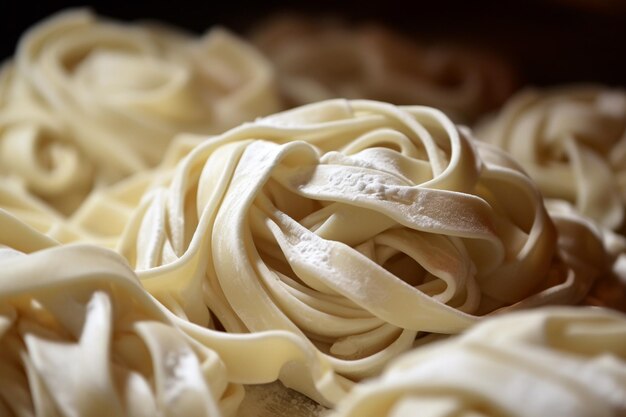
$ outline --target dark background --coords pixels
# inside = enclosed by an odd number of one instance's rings
[[[33,24],[57,11],[70,7],[88,6],[99,14],[121,20],[156,19],[199,33],[216,24],[224,25],[242,34],[270,15],[283,12],[300,12],[309,15],[338,15],[352,22],[379,22],[422,41],[458,41],[492,50],[512,60],[528,84],[549,85],[572,82],[597,82],[617,86],[626,86],[626,0],[592,0],[494,1],[478,0],[456,1],[446,0],[410,1],[387,0],[372,2],[362,1],[339,1],[311,0],[307,2],[267,0],[261,2],[225,0],[192,3],[178,0],[163,2],[96,1],[89,3],[73,1],[43,1],[35,2],[8,0],[0,0],[0,61],[12,56],[21,33]]]

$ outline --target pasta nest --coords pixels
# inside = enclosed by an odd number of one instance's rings
[[[547,198],[564,200],[574,205],[579,212],[595,221],[604,228],[618,231],[624,222],[624,210],[626,198],[626,95],[623,91],[595,86],[572,86],[549,90],[527,90],[517,95],[508,102],[497,116],[482,123],[476,134],[478,138],[496,145],[508,151],[533,179]]]
[[[65,215],[73,212],[91,189],[114,181],[157,164],[174,135],[182,131],[207,134],[219,132],[260,115],[269,114],[279,109],[279,99],[273,85],[273,72],[269,64],[254,48],[223,29],[214,29],[199,39],[156,24],[125,24],[99,19],[87,11],[77,10],[58,14],[33,27],[20,40],[15,58],[4,66],[0,75],[0,174],[14,178],[28,190]]]
[[[375,374],[395,355],[428,340],[427,334],[454,334],[469,327],[485,314],[553,303],[576,303],[583,299],[593,282],[606,269],[606,255],[599,237],[587,223],[571,218],[559,219],[556,230],[533,183],[509,157],[494,147],[472,141],[468,130],[458,128],[440,111],[422,106],[398,107],[381,102],[333,100],[262,118],[201,142],[169,172],[159,172],[155,185],[147,188],[116,246],[137,271],[146,289],[176,314],[195,323],[237,333],[282,329],[298,335],[325,358],[338,375],[354,380]],[[298,385],[292,379],[282,378],[288,386]]]

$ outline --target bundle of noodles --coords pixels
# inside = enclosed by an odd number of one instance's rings
[[[337,374],[356,380],[377,373],[389,359],[423,341],[428,333],[451,334],[464,330],[488,313],[555,303],[580,303],[597,277],[608,267],[600,238],[586,222],[564,217],[553,224],[533,183],[510,158],[494,147],[471,141],[467,130],[459,130],[442,112],[424,107],[398,107],[380,102],[332,100],[257,120],[202,142],[179,162],[162,185],[147,188],[138,209],[134,212],[116,246],[135,269],[148,291],[176,314],[198,324],[210,326],[209,309],[225,331],[240,333],[280,329],[296,334],[325,357]],[[283,375],[282,382],[303,391],[291,376]]]
[[[544,91],[536,90],[526,90],[513,97],[495,117],[482,123],[476,131],[477,138],[498,146],[508,151],[538,185],[545,197],[564,200],[574,205],[580,213],[592,219],[605,228],[618,230],[623,223],[626,200],[626,92],[593,86],[571,86]]]
[[[626,239],[622,236],[626,203],[626,94],[622,91],[596,86],[569,86],[546,91],[527,90],[512,98],[496,116],[481,123],[476,132],[477,138],[498,146],[509,152],[537,184],[544,196],[548,198],[548,205],[551,215],[558,217],[577,217],[580,221],[584,217],[595,223],[600,230],[606,249],[612,257],[612,275],[607,275],[597,284],[592,303],[626,310]]]
[[[275,381],[282,372],[292,372],[298,376],[303,391],[324,404],[333,404],[345,396],[347,387],[321,355],[293,334],[282,331],[235,335],[203,328],[176,317],[149,294],[124,260],[117,254],[107,249],[86,245],[58,245],[10,215],[0,210],[0,319],[0,414],[4,416],[35,416],[50,415],[67,417],[92,415],[131,416],[234,416],[244,393],[241,384],[261,384]]]
[[[3,235],[0,247],[0,413],[7,416],[60,416],[107,415],[123,416],[186,415],[199,417],[233,415],[243,395],[242,387],[228,383],[226,369],[216,353],[193,340],[171,324],[162,308],[146,293],[133,273],[118,255],[101,248],[85,246],[54,247],[50,241],[0,211],[0,222],[4,232],[12,232],[13,238]]]
[[[21,39],[13,62],[7,63],[0,73],[0,174],[15,180],[27,190],[45,201],[63,214],[71,214],[92,188],[109,183],[158,163],[173,136],[179,132],[216,133],[250,119],[278,110],[278,98],[273,83],[273,72],[270,66],[254,48],[222,29],[214,29],[201,38],[194,38],[174,30],[153,25],[124,24],[98,19],[86,11],[71,11],[54,16],[31,29]]]

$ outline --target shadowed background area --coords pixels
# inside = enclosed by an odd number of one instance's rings
[[[619,86],[626,86],[626,2],[619,0],[600,0],[491,1],[483,0],[468,2],[463,1],[441,0],[427,2],[390,0],[376,2],[315,0],[314,2],[267,0],[263,2],[243,1],[200,2],[194,3],[181,1],[157,2],[95,1],[87,5],[99,14],[121,20],[151,19],[162,21],[199,33],[218,23],[244,34],[266,18],[279,13],[298,12],[310,16],[335,15],[354,23],[369,22],[381,23],[420,41],[450,41],[479,46],[497,53],[511,60],[528,84],[541,85],[575,82],[598,82]],[[63,8],[86,6],[84,2],[67,1],[13,2],[5,1],[0,6],[2,21],[0,28],[0,59],[4,60],[13,54],[20,35],[33,24]]]

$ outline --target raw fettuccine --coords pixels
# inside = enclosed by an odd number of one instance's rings
[[[571,204],[564,200],[548,199],[545,204],[550,215],[555,221],[559,230],[566,228],[570,229],[571,233],[562,234],[560,246],[579,247],[569,251],[575,255],[570,262],[577,262],[576,257],[585,258],[588,252],[583,248],[584,243],[576,238],[576,233],[572,228],[579,228],[582,224],[586,224],[586,228],[595,230],[596,235],[601,236],[605,248],[607,269],[595,282],[586,297],[583,303],[586,304],[605,307],[626,312],[626,238],[608,229],[599,227],[593,220],[580,214]],[[591,258],[586,258],[581,265]]]
[[[140,203],[142,196],[149,187],[164,183],[170,179],[173,166],[193,148],[203,141],[205,137],[190,135],[181,135],[173,140],[158,168],[137,173],[112,185],[92,191],[75,212],[69,216],[62,215],[24,189],[18,181],[4,179],[0,184],[0,207],[38,231],[45,234],[59,243],[91,243],[115,249],[127,223]]]
[[[0,248],[0,402],[0,414],[8,416],[150,416],[159,415],[220,416],[223,409],[226,415],[233,415],[243,394],[242,387],[228,384],[226,369],[214,351],[193,341],[181,331],[172,326],[164,313],[144,290],[130,269],[116,254],[96,247],[82,246],[46,247],[48,241],[7,218],[2,216],[3,231],[21,232],[15,240],[15,247],[41,249],[29,255],[7,246],[5,237]]]
[[[291,374],[298,380],[302,391],[323,404],[334,404],[345,395],[350,384],[335,376],[326,360],[295,335],[282,331],[263,332],[254,334],[228,334],[196,326],[175,316],[147,293],[134,273],[120,256],[109,250],[89,245],[59,245],[5,212],[0,210],[0,325],[0,414],[4,416],[181,416],[233,416],[244,394],[240,384],[261,384],[275,381],[282,373]]]
[[[236,416],[246,385],[274,384],[256,388],[258,397],[275,392],[267,406],[289,416],[292,397],[276,380],[318,402],[320,407],[299,398],[309,415],[340,404],[336,416],[451,416],[624,415],[626,411],[626,316],[603,309],[540,308],[532,312],[510,312],[554,304],[594,304],[623,310],[626,299],[626,239],[614,233],[623,225],[626,194],[626,94],[596,87],[522,93],[480,129],[481,142],[475,142],[469,129],[455,125],[442,111],[416,104],[439,106],[457,122],[471,122],[506,99],[514,89],[513,74],[497,59],[444,48],[420,48],[381,28],[351,29],[290,19],[269,23],[254,39],[278,69],[280,85],[276,89],[273,68],[258,51],[222,28],[198,38],[155,24],[125,24],[99,19],[85,10],[60,13],[31,29],[21,39],[14,59],[0,68],[0,415],[23,417],[133,416]],[[293,106],[338,96],[391,101],[333,99],[250,121],[278,110],[283,99]],[[545,206],[539,189],[553,199]],[[497,146],[510,150],[520,165]]]
[[[557,221],[558,231],[545,211],[539,192],[513,161],[496,148],[470,141],[468,130],[459,130],[442,112],[426,107],[397,107],[380,102],[332,100],[257,120],[200,143],[173,170],[157,173],[168,181],[146,189],[138,209],[132,213],[116,249],[130,261],[148,291],[178,316],[204,326],[210,326],[209,309],[226,331],[241,333],[278,329],[291,331],[323,355],[337,374],[356,379],[376,374],[392,357],[426,340],[425,333],[451,334],[463,331],[487,313],[557,303],[577,303],[583,299],[596,278],[608,267],[600,237],[584,222],[568,219]],[[294,376],[283,375],[282,382],[303,392]]]
[[[523,312],[518,312],[487,320],[473,328],[462,336],[415,350],[395,360],[385,371],[383,376],[357,386],[346,400],[340,404],[334,417],[393,417],[418,416],[428,417],[469,416],[528,417],[545,416],[598,417],[623,416],[626,412],[626,316],[609,310],[590,308],[553,308]]]
[[[580,213],[595,220],[603,227],[615,230],[623,226],[626,197],[626,95],[624,91],[595,86],[571,86],[546,91],[528,90],[520,93],[510,100],[496,117],[481,124],[476,133],[477,138],[494,144],[508,151],[533,179],[546,197],[565,200],[573,204]]]
[[[254,48],[223,29],[213,29],[201,38],[195,38],[168,28],[147,24],[125,24],[99,19],[84,10],[59,13],[29,30],[21,39],[13,61],[5,64],[0,73],[0,175],[15,179],[29,192],[39,197],[64,215],[73,212],[91,189],[114,181],[157,164],[174,135],[184,131],[206,134],[217,133],[260,115],[268,114],[279,109],[278,95],[274,88],[273,71],[267,61]]]

